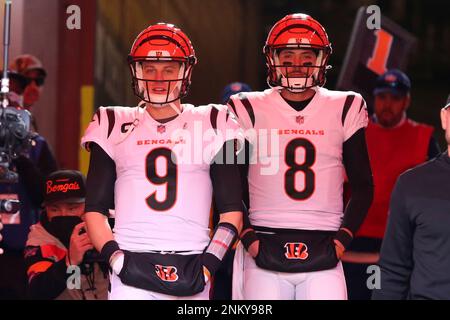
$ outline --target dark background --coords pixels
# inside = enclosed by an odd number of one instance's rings
[[[44,94],[32,110],[39,123],[39,130],[55,149],[59,162],[63,167],[87,169],[88,157],[79,147],[79,140],[95,109],[102,105],[136,105],[137,101],[132,92],[130,76],[126,58],[136,36],[148,25],[163,21],[173,23],[180,27],[192,40],[199,61],[193,72],[193,84],[189,95],[185,101],[196,105],[220,101],[221,92],[226,84],[235,81],[247,82],[255,90],[266,89],[266,68],[262,49],[268,32],[273,24],[287,14],[299,12],[310,14],[325,27],[333,47],[330,63],[334,68],[328,72],[326,88],[335,89],[349,42],[357,11],[361,6],[378,5],[382,14],[392,20],[417,38],[417,46],[410,52],[406,72],[412,80],[412,103],[408,113],[412,119],[436,126],[435,135],[443,148],[445,144],[443,132],[440,128],[439,111],[450,92],[450,23],[448,17],[447,0],[381,0],[377,1],[347,0],[95,0],[13,0],[11,56],[24,52],[34,54],[41,59],[48,72]],[[75,4],[81,8],[81,30],[66,30],[67,7]]]
[[[160,21],[173,22],[184,30],[192,40],[199,62],[194,70],[191,91],[185,102],[200,104],[219,101],[221,90],[228,83],[234,81],[243,81],[249,83],[254,90],[262,90],[266,88],[266,69],[262,50],[268,31],[275,22],[290,13],[301,12],[309,14],[319,21],[325,27],[333,47],[333,54],[330,60],[333,69],[328,72],[326,88],[334,89],[343,63],[357,11],[360,7],[374,4],[380,7],[381,13],[404,28],[418,39],[417,46],[410,54],[408,66],[404,71],[410,76],[412,83],[412,102],[408,116],[418,121],[434,125],[438,129],[435,135],[444,146],[443,134],[439,128],[439,111],[450,92],[450,29],[446,1],[431,0],[427,1],[416,0],[374,1],[340,0],[336,1],[248,0],[209,1],[197,0],[184,1],[166,0],[162,1],[147,1],[143,6],[152,5],[148,10],[147,20],[135,24],[136,32],[129,32],[129,37],[123,38],[123,55],[127,54],[135,35],[148,24]],[[128,70],[124,66],[124,94],[117,102],[101,90],[97,90],[96,105],[119,104],[125,100],[131,104],[135,102],[130,89]],[[109,18],[99,10],[101,20],[105,22]]]

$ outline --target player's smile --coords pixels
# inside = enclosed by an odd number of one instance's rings
[[[308,73],[309,72],[295,71],[289,72],[288,70],[287,75],[289,77],[305,77],[309,76]]]
[[[158,94],[166,94],[168,90],[167,91],[168,84],[164,87],[162,87],[158,85],[159,86],[155,86],[151,88],[151,93]]]

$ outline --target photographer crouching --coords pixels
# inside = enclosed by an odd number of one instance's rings
[[[61,170],[50,174],[46,180],[44,198],[45,211],[41,213],[40,221],[31,227],[24,253],[28,279],[29,298],[38,299],[79,300],[106,299],[108,286],[108,266],[101,261],[88,236],[83,218],[85,195],[85,178],[80,172],[72,170]]]

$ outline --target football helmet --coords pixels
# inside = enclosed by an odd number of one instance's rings
[[[139,34],[133,44],[128,59],[129,66],[131,71],[132,81],[132,87],[136,96],[146,102],[156,105],[165,105],[182,98],[186,96],[191,83],[192,70],[197,61],[194,49],[188,37],[178,28],[172,24],[164,23],[159,23],[148,27]],[[180,63],[180,68],[178,74],[174,79],[154,80],[145,79],[143,72],[143,64],[146,62],[167,62],[169,61],[176,61]],[[152,82],[168,83],[168,88],[164,94],[159,94],[151,93],[150,87]]]
[[[332,52],[332,48],[325,30],[322,25],[310,16],[305,14],[298,13],[287,15],[276,23],[270,31],[263,50],[268,68],[268,83],[270,87],[282,87],[294,92],[302,92],[309,88],[317,86],[323,86],[325,83],[325,76],[327,69],[332,68],[327,63]],[[287,66],[280,63],[279,54],[283,49],[301,49],[305,50],[312,49],[316,56],[316,64],[294,65],[288,65],[292,68],[307,68],[307,71],[301,76],[297,75],[289,77],[287,70]]]

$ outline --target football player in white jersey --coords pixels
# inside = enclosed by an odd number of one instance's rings
[[[82,138],[82,145],[92,152],[87,182],[86,221],[90,238],[102,257],[110,263],[112,269],[109,299],[209,299],[210,278],[218,268],[225,254],[237,238],[242,220],[240,177],[235,161],[235,142],[239,134],[239,127],[235,118],[224,105],[210,105],[197,107],[179,102],[187,93],[196,56],[189,38],[179,29],[172,24],[160,23],[148,27],[137,36],[130,53],[129,60],[134,92],[143,102],[136,107],[100,107]],[[220,216],[220,221],[211,239],[208,227],[213,193]],[[115,225],[113,234],[107,222],[109,209],[115,207]]]
[[[362,222],[370,205],[373,194],[372,176],[366,147],[364,131],[368,120],[365,101],[360,94],[353,92],[332,91],[323,88],[329,57],[332,51],[325,29],[314,19],[304,14],[291,14],[278,21],[270,31],[264,48],[268,69],[268,83],[271,88],[262,92],[241,93],[230,98],[229,107],[245,129],[250,148],[248,163],[249,213],[245,220],[241,240],[248,252],[239,247],[235,257],[233,295],[235,299],[346,299],[346,286],[340,258]],[[347,207],[343,209],[343,184],[346,173],[352,188],[352,197]]]

